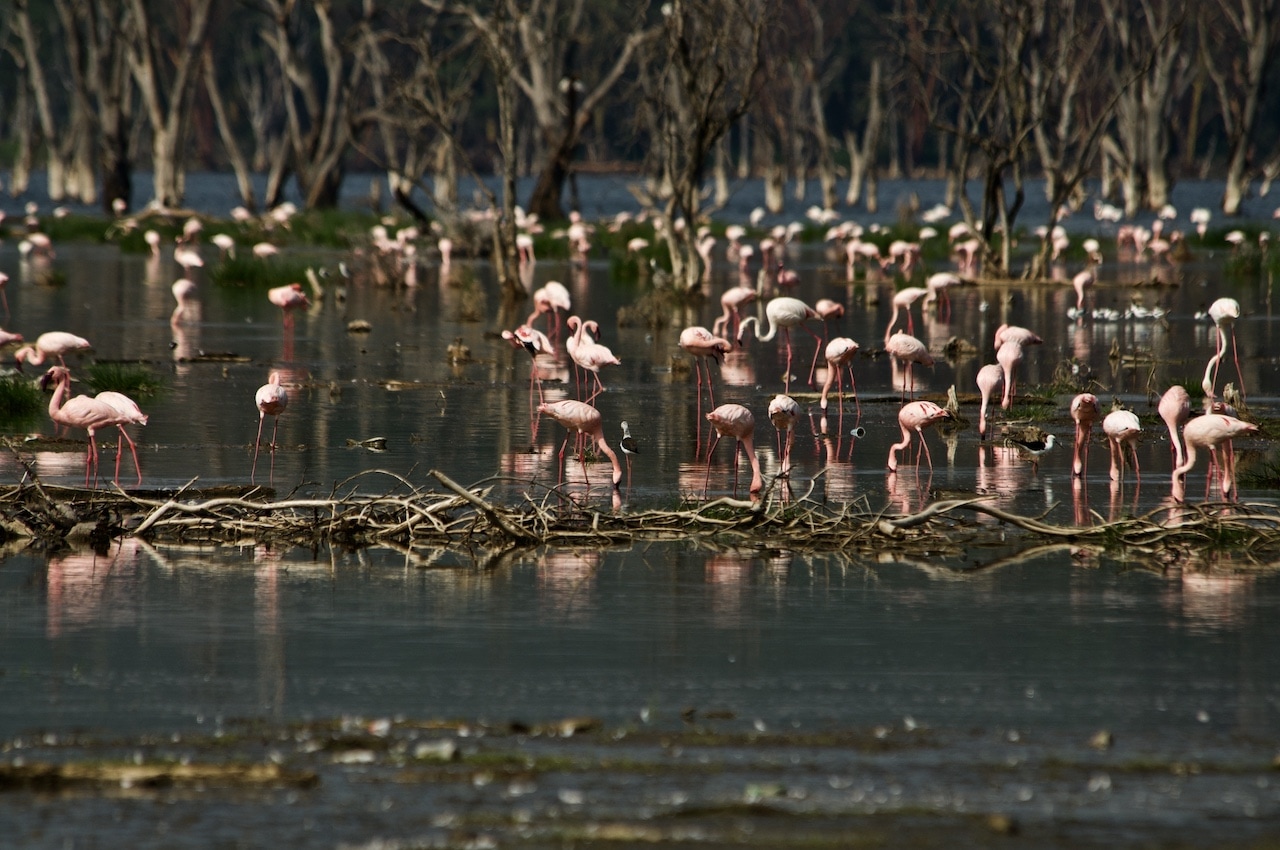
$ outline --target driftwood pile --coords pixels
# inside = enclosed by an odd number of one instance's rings
[[[864,501],[831,505],[802,497],[783,501],[770,492],[757,501],[721,499],[672,510],[619,511],[595,488],[589,502],[579,493],[551,488],[540,503],[528,497],[513,505],[489,500],[495,483],[467,489],[437,470],[430,473],[444,491],[425,490],[392,473],[379,470],[360,474],[325,497],[273,499],[270,491],[252,488],[196,491],[192,484],[168,494],[48,487],[31,478],[0,493],[0,542],[37,542],[51,548],[106,543],[119,537],[135,536],[148,541],[207,545],[262,543],[310,547],[435,546],[499,553],[543,545],[604,547],[645,541],[692,539],[720,546],[746,546],[818,553],[873,554],[889,548],[944,556],[995,543],[1045,544],[1153,554],[1193,550],[1229,550],[1261,563],[1280,556],[1280,507],[1236,503],[1167,506],[1146,515],[1107,521],[1097,515],[1090,526],[1061,526],[1004,511],[984,498],[938,500],[913,515],[873,509]],[[361,495],[356,486],[377,475],[394,479],[393,493]]]

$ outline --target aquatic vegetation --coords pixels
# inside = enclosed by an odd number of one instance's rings
[[[96,362],[89,365],[79,376],[94,394],[106,391],[115,391],[139,399],[154,396],[163,389],[164,383],[145,366],[136,364],[113,362]]]
[[[266,289],[291,283],[306,281],[306,270],[315,264],[299,259],[290,259],[277,256],[267,259],[258,258],[246,251],[214,264],[208,270],[208,276],[216,285]]]
[[[0,378],[0,424],[11,427],[22,427],[40,419],[47,407],[48,400],[38,387],[34,381],[18,376]]]

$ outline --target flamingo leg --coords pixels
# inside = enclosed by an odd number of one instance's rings
[[[129,446],[135,465],[135,470],[137,474],[137,485],[141,485],[142,481],[142,477],[136,451],[136,444],[129,436],[123,427],[118,425],[119,432]],[[118,444],[118,456],[119,454],[119,442]],[[117,480],[118,478],[118,469],[117,471]],[[119,461],[117,459],[117,467]]]
[[[260,412],[260,418],[259,427],[255,441],[255,451],[253,463],[251,471],[251,484],[255,482],[256,476],[256,465],[260,449],[262,431],[265,414]]]
[[[714,450],[720,439],[720,435],[716,433],[709,446],[707,456],[706,475],[705,473],[703,498],[706,499],[706,494],[709,488],[709,478],[712,456]]]
[[[1245,396],[1245,391],[1243,385],[1243,378],[1238,357],[1238,350],[1233,324],[1231,342],[1234,362],[1237,372],[1237,377],[1239,384],[1239,392],[1242,402]]]

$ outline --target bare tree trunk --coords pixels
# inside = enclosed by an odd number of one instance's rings
[[[722,208],[729,202],[731,196],[729,178],[729,159],[727,138],[723,137],[715,144],[713,170],[714,192],[713,201],[716,206]]]
[[[206,45],[202,60],[205,89],[226,154],[234,172],[241,200],[245,207],[252,211],[257,209],[256,199],[250,169],[228,118],[224,102],[217,78],[211,49]]]
[[[884,124],[882,61],[878,57],[871,62],[868,86],[868,110],[860,144],[850,136],[848,146],[851,162],[851,179],[845,201],[848,206],[856,205],[860,193],[865,189],[867,193],[867,211],[874,213],[878,205],[876,171],[876,161]]]
[[[198,66],[204,47],[213,0],[191,0],[184,42],[173,52],[164,44],[150,23],[149,12],[142,0],[131,0],[134,34],[130,54],[130,64],[151,124],[154,197],[163,207],[176,207],[182,204],[183,168],[182,155],[195,86],[198,79]],[[166,57],[172,58],[174,65],[172,80],[166,91],[162,91],[160,63]]]
[[[737,123],[739,135],[737,170],[737,175],[740,180],[750,179],[753,173],[753,143],[751,118],[745,114]]]
[[[766,168],[764,180],[764,195],[765,207],[770,213],[779,214],[785,209],[785,170],[781,164],[771,163]]]
[[[17,98],[12,117],[12,122],[17,131],[15,155],[11,167],[9,191],[11,195],[17,196],[27,192],[33,159],[32,119],[29,96],[25,85],[21,85],[18,90]]]

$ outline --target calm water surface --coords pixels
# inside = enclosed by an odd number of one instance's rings
[[[0,735],[11,758],[73,758],[80,740],[133,742],[154,735],[217,736],[250,719],[282,724],[309,718],[467,718],[503,724],[585,715],[617,728],[683,730],[682,711],[712,712],[722,732],[810,733],[853,729],[929,737],[894,753],[785,751],[807,774],[789,778],[819,810],[855,815],[875,806],[947,813],[1011,810],[1030,825],[1074,822],[1073,841],[1121,828],[1213,846],[1212,837],[1258,838],[1280,814],[1280,795],[1269,767],[1280,746],[1277,576],[1242,555],[1174,563],[1164,569],[1062,548],[1021,556],[1015,546],[914,560],[888,549],[877,562],[769,551],[715,551],[673,542],[613,551],[540,551],[480,568],[480,553],[361,551],[187,550],[124,540],[106,553],[13,551],[0,564]],[[529,358],[495,336],[523,320],[528,304],[502,316],[486,268],[458,262],[447,282],[428,264],[415,291],[352,286],[344,306],[328,299],[286,330],[261,293],[214,287],[201,277],[202,322],[175,333],[168,323],[176,266],[97,247],[61,246],[55,263],[67,284],[38,286],[10,244],[1,244],[0,269],[9,273],[10,328],[30,337],[57,328],[90,337],[98,360],[143,361],[166,380],[138,442],[145,487],[248,483],[257,418],[252,396],[272,368],[286,369],[292,404],[280,421],[280,450],[259,463],[278,491],[391,490],[391,479],[359,474],[382,468],[425,488],[434,467],[465,483],[502,475],[504,497],[539,496],[558,481],[559,425],[529,419]],[[1099,441],[1085,486],[1072,487],[1069,450],[1051,451],[1036,468],[1003,446],[980,447],[974,427],[929,436],[934,469],[884,473],[900,393],[887,357],[856,360],[861,420],[851,399],[823,425],[804,381],[815,342],[799,333],[792,390],[810,415],[799,423],[791,495],[912,512],[937,495],[992,494],[1003,507],[1061,523],[1149,511],[1169,499],[1170,446],[1154,416],[1154,398],[1174,380],[1199,379],[1214,345],[1212,325],[1194,315],[1221,294],[1245,304],[1237,335],[1250,406],[1269,416],[1279,393],[1269,284],[1224,278],[1221,257],[1201,252],[1197,263],[1165,272],[1167,285],[1132,287],[1151,270],[1109,262],[1094,293],[1099,305],[1164,307],[1167,319],[1069,322],[1070,286],[967,287],[953,296],[953,321],[917,320],[917,334],[937,349],[955,336],[976,351],[917,373],[917,391],[938,395],[954,383],[974,421],[973,375],[992,358],[991,333],[1003,320],[1035,328],[1046,340],[1022,361],[1021,387],[1029,390],[1066,368],[1087,374],[1105,406],[1117,397],[1144,418],[1140,476],[1113,487]],[[583,274],[562,263],[539,262],[534,285],[559,278],[573,290],[577,314],[598,319],[623,365],[606,370],[599,405],[611,442],[626,419],[641,442],[623,510],[699,498],[708,476],[693,378],[673,363],[680,326],[711,323],[729,271],[717,270],[708,307],[679,314],[665,330],[617,326],[615,315],[637,292],[599,259]],[[262,828],[248,845],[300,840],[320,829],[326,845],[431,836],[418,821],[370,811],[429,805],[390,782],[370,792],[348,769],[325,760],[320,791],[236,803],[244,822]],[[92,798],[71,805],[22,793],[0,796],[29,846],[77,846],[90,828],[118,841],[171,846],[154,828],[168,817],[144,803]],[[878,349],[889,317],[893,280],[850,283],[815,245],[796,258],[803,299],[837,298],[849,311],[831,330]],[[752,342],[716,375],[716,402],[737,401],[753,409],[767,479],[778,467],[765,407],[784,382],[778,343]],[[757,775],[679,781],[679,793],[705,803],[742,798],[744,784],[786,773],[787,758],[769,766],[747,753]],[[28,453],[43,481],[80,484],[84,457],[75,450]],[[587,799],[588,807],[662,806],[672,791],[631,784]],[[197,799],[166,799],[187,814],[192,847],[226,836]],[[710,468],[710,496],[733,492],[729,447],[721,445]],[[1069,447],[1067,395],[1034,415]],[[1200,774],[1134,770],[1143,761],[1216,765]],[[544,781],[528,803],[532,810],[565,805],[563,791]],[[607,507],[606,466],[591,466],[591,500]],[[1271,453],[1262,442],[1240,447],[1242,474]],[[473,360],[453,366],[445,349],[459,337]],[[1094,751],[1088,739],[1102,729],[1116,736],[1111,751]],[[1203,465],[1187,481],[1191,502],[1204,499]],[[1275,501],[1246,478],[1241,499]],[[6,454],[0,473],[17,482],[22,468]],[[348,445],[385,436],[385,453]],[[572,385],[546,382],[548,397],[572,395]],[[370,321],[370,334],[346,333],[352,319]],[[190,363],[201,352],[229,357]]]

